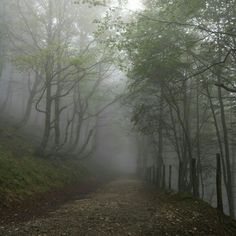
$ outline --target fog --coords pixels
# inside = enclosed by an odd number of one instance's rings
[[[130,123],[124,109],[120,105],[116,105],[110,108],[99,117],[98,122],[98,128],[96,136],[97,137],[96,160],[100,162],[103,166],[115,171],[124,173],[129,174],[135,174],[136,170],[137,144],[135,133],[133,133],[130,127]]]
[[[0,88],[2,112],[3,119],[9,120],[19,131],[28,135],[34,142],[36,153],[54,158],[60,156],[64,158],[71,155],[81,159],[92,158],[106,168],[117,171],[134,173],[136,169],[136,147],[135,134],[131,132],[130,118],[126,113],[127,108],[121,104],[122,96],[126,89],[127,79],[125,74],[111,61],[116,59],[107,49],[94,38],[94,33],[97,29],[97,24],[92,23],[107,11],[107,6],[94,6],[90,4],[68,3],[61,1],[57,4],[52,1],[45,4],[41,1],[35,1],[27,2],[22,1],[15,3],[2,3],[5,8],[2,16],[6,23],[6,38],[9,37],[10,42],[4,41],[6,58],[3,65]],[[90,17],[86,18],[82,11],[86,11]],[[52,41],[53,39],[58,45],[53,48]],[[44,63],[49,63],[50,68]]]
[[[51,160],[74,159],[103,170],[125,175],[132,174],[143,181],[147,181],[160,189],[177,192],[187,192],[219,208],[231,217],[235,217],[236,203],[236,190],[235,107],[236,82],[235,77],[236,44],[235,29],[235,1],[194,1],[185,5],[184,0],[175,6],[175,1],[79,1],[53,0],[24,0],[12,1],[0,0],[0,107],[2,124],[7,123],[13,127],[16,132],[25,135],[34,147],[34,156]]]

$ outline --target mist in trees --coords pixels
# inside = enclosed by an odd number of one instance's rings
[[[119,103],[126,85],[125,75],[121,78],[119,70],[115,63],[115,57],[112,50],[105,47],[95,35],[98,26],[96,22],[106,14],[109,6],[101,2],[91,1],[85,2],[60,0],[60,1],[49,0],[49,1],[34,0],[30,1],[1,1],[1,16],[0,51],[1,57],[0,66],[1,114],[1,118],[14,124],[15,129],[28,135],[34,141],[35,149],[35,155],[41,158],[72,158],[83,160],[96,156],[97,143],[100,138],[100,121],[109,107]],[[124,129],[118,117],[118,126]],[[105,162],[101,157],[100,162]],[[129,135],[123,134],[123,138]]]
[[[213,205],[217,204],[216,170],[217,164],[216,153],[220,160],[222,176],[223,206],[225,212],[235,217],[236,158],[235,141],[235,98],[236,90],[235,79],[236,41],[236,1],[189,0],[164,1],[160,0],[137,1],[138,10],[128,6],[132,3],[125,1],[81,1],[49,0],[26,0],[10,1],[0,0],[0,96],[1,117],[13,123],[16,129],[31,136],[35,144],[35,154],[42,158],[76,158],[82,160],[92,159],[103,166],[129,172],[137,171],[140,177],[152,180],[157,187],[183,192],[189,192]]]
[[[145,6],[144,11],[132,13],[132,19],[128,22],[113,18],[111,13],[102,24],[110,30],[110,36],[107,44],[115,47],[122,61],[120,67],[125,68],[129,80],[128,93],[126,101],[132,111],[132,121],[136,130],[140,133],[139,142],[143,145],[139,148],[138,167],[140,174],[155,183],[158,187],[165,188],[169,185],[181,192],[189,192],[215,205],[217,188],[215,179],[216,171],[216,153],[220,158],[220,163],[222,167],[223,197],[224,210],[234,217],[235,203],[234,189],[235,185],[235,126],[235,65],[235,1],[180,1],[142,1]],[[106,33],[101,29],[100,34]]]

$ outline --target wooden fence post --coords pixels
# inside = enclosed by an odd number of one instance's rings
[[[146,167],[145,176],[145,181],[148,182],[148,167]]]
[[[153,178],[153,169],[151,165],[150,170],[150,174],[151,172],[150,177],[151,175],[150,180],[151,185],[152,184]]]
[[[162,180],[162,188],[165,189],[165,175],[166,177],[165,169],[165,165],[163,165],[163,169]]]
[[[153,174],[152,183],[155,184],[156,180],[156,173],[155,166],[153,166]]]
[[[149,167],[149,183],[152,183],[152,167]]]
[[[183,172],[182,174],[183,168],[183,162],[181,161],[179,161],[179,165],[178,176],[178,191],[181,192],[183,191]]]
[[[169,190],[171,190],[172,186],[171,187],[172,183],[172,167],[173,166],[169,165]]]
[[[221,174],[221,158],[219,153],[217,153],[216,156],[217,167],[216,170],[216,181],[217,197],[217,208],[219,212],[223,213],[223,208],[222,195],[222,191]]]
[[[149,179],[149,168],[147,166],[146,171],[146,180],[148,183]]]
[[[158,189],[160,186],[160,169],[158,166],[156,169],[156,185]]]
[[[148,178],[148,182],[150,185],[152,178],[152,170],[150,166],[148,169],[149,174],[147,175],[149,176]]]
[[[192,163],[190,164],[192,164],[191,169],[192,180],[193,194],[195,197],[199,197],[199,193],[197,181],[197,175],[196,170],[197,172],[196,167],[196,159],[192,159]]]

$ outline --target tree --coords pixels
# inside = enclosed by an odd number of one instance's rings
[[[97,26],[93,22],[96,17],[100,17],[106,9],[102,3],[92,2],[78,4],[70,3],[64,0],[57,1],[51,0],[46,2],[38,0],[30,1],[19,1],[12,3],[12,10],[15,14],[15,18],[12,20],[9,34],[12,42],[11,57],[18,72],[23,73],[23,78],[18,78],[19,84],[22,84],[22,96],[27,95],[27,100],[22,119],[17,126],[21,128],[26,128],[32,121],[33,116],[42,117],[43,121],[38,117],[41,136],[42,134],[41,142],[36,151],[38,156],[50,156],[65,157],[69,155],[87,156],[90,151],[94,136],[96,119],[98,115],[110,105],[117,101],[119,97],[107,97],[106,90],[103,81],[109,78],[113,70],[113,55],[94,37],[93,32]],[[104,103],[97,107],[97,97],[101,95],[106,98]],[[86,20],[83,16],[86,11],[87,11]],[[104,85],[104,89],[100,88]]]
[[[111,34],[107,44],[116,47],[121,58],[126,58],[126,68],[130,82],[130,91],[133,109],[133,122],[135,126],[143,135],[154,136],[158,150],[164,149],[164,163],[167,149],[171,146],[176,153],[179,163],[179,191],[192,191],[198,197],[201,185],[202,198],[204,195],[204,175],[206,178],[210,166],[211,172],[215,169],[209,162],[207,147],[211,150],[217,148],[221,154],[224,180],[227,191],[230,215],[234,215],[231,166],[232,160],[230,156],[229,131],[229,111],[234,108],[232,97],[227,98],[225,93],[221,93],[223,88],[230,92],[234,92],[234,85],[235,71],[233,63],[235,62],[235,32],[233,19],[235,15],[235,1],[185,1],[179,0],[174,2],[173,1],[145,1],[146,9],[140,13],[136,13],[133,17],[133,21],[126,24],[112,20],[117,32],[115,41]],[[214,128],[216,133],[219,146],[213,145],[214,133]],[[216,97],[212,98],[209,88],[213,90]],[[196,173],[193,165],[196,161]],[[201,90],[206,88],[206,93]],[[159,157],[163,155],[159,153]]]

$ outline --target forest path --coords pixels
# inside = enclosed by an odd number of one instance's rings
[[[56,236],[68,235],[69,236],[77,236],[81,235],[88,236],[95,236],[118,235],[122,236],[129,235],[177,235],[181,236],[188,235],[236,235],[229,232],[225,232],[222,225],[218,222],[217,217],[206,214],[208,207],[198,208],[200,203],[192,201],[191,205],[185,203],[191,200],[176,201],[172,196],[157,192],[154,187],[149,187],[138,181],[132,180],[122,179],[107,184],[103,186],[94,193],[90,194],[84,199],[77,200],[61,206],[58,210],[51,212],[48,216],[9,227],[0,227],[0,235],[7,236],[7,235],[24,236],[32,235],[43,236],[49,235]],[[211,213],[215,214],[214,208]]]

